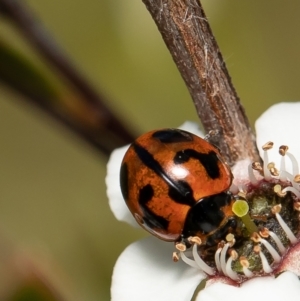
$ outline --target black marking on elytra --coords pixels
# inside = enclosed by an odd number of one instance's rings
[[[198,152],[192,149],[183,149],[185,150],[178,151],[173,159],[175,164],[182,164],[188,161],[192,158],[197,159],[202,164],[206,171],[208,175],[211,179],[216,179],[220,177],[220,172],[219,168],[218,163],[220,160],[217,155],[215,151],[211,151],[207,154]]]
[[[193,206],[195,203],[193,199],[193,193],[192,189],[188,183],[184,181],[177,181],[177,185],[178,183],[181,187],[185,187],[186,194],[184,195],[181,194],[178,189],[173,188],[175,187],[170,186],[169,189],[169,194],[168,192],[169,197],[175,201],[176,203],[185,204],[190,205],[188,206]],[[186,201],[189,200],[189,202]]]
[[[139,194],[139,203],[142,207],[146,206],[148,202],[152,199],[154,195],[154,191],[152,186],[149,183],[142,188],[140,189]]]
[[[123,197],[126,202],[128,201],[129,190],[128,183],[128,167],[126,163],[124,163],[121,165],[120,174],[120,184],[121,190]]]
[[[169,225],[169,221],[162,217],[156,214],[150,209],[149,209],[147,205],[149,201],[153,198],[154,194],[154,190],[150,184],[149,184],[145,186],[139,191],[139,196],[138,200],[141,208],[143,212],[143,220],[145,225],[151,229],[156,229],[154,228],[160,229],[167,230]]]
[[[166,182],[171,190],[176,190],[178,194],[182,195],[182,199],[181,199],[180,203],[190,205],[195,203],[196,201],[194,198],[192,192],[191,194],[191,189],[188,184],[182,181],[176,181],[171,178],[164,170],[158,161],[154,158],[152,154],[150,153],[144,148],[138,144],[136,143],[132,143],[133,147],[137,155],[140,159],[146,166],[152,170]],[[176,199],[173,200],[176,202]]]
[[[228,233],[228,229],[236,227],[236,221],[231,219],[220,229],[219,229],[221,222],[226,218],[221,208],[230,204],[232,196],[227,193],[222,193],[205,198],[192,207],[188,213],[185,223],[184,228],[182,233],[185,238],[190,236],[194,236],[198,233],[207,234],[216,231],[212,236],[207,242],[208,245],[215,244],[215,242],[219,237],[224,239],[224,234]]]
[[[188,142],[193,141],[193,136],[189,133],[188,132],[177,129],[164,129],[166,130],[161,130],[157,131],[152,134],[152,137],[157,139],[161,141],[163,143],[173,143]]]

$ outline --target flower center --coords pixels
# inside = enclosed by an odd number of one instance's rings
[[[177,242],[176,247],[179,253],[175,253],[173,258],[176,262],[180,258],[189,265],[200,269],[210,276],[226,276],[239,283],[256,276],[275,274],[281,263],[282,259],[293,246],[297,244],[300,228],[299,214],[300,202],[300,177],[298,164],[293,155],[289,153],[287,146],[281,146],[279,150],[281,161],[279,170],[274,163],[269,162],[268,151],[273,147],[273,143],[269,142],[263,146],[264,154],[264,163],[262,167],[257,161],[248,167],[249,179],[241,186],[232,185],[231,190],[234,200],[231,211],[236,215],[237,226],[226,233],[215,246],[208,246],[197,237],[187,238],[191,248],[186,248],[184,244]],[[287,157],[291,163],[293,172],[288,172],[286,166]]]

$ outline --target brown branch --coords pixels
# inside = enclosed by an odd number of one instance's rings
[[[60,116],[51,106],[42,106],[50,115],[55,116],[65,124],[69,125],[70,128],[103,153],[107,155],[115,148],[133,141],[134,137],[128,129],[120,120],[106,105],[108,101],[104,96],[94,90],[83,76],[77,71],[68,58],[58,46],[54,42],[53,37],[51,37],[40,22],[36,19],[31,11],[25,6],[23,1],[17,0],[0,0],[0,13],[7,17],[28,40],[44,58],[62,74],[70,83],[73,89],[77,91],[81,96],[85,105],[91,113],[95,127],[94,128],[82,127],[74,125],[69,119],[64,120],[64,116]],[[37,104],[43,99],[34,98],[33,101]],[[26,96],[30,96],[28,93],[22,93]],[[17,87],[15,88],[21,92],[24,92]]]
[[[259,156],[255,143],[255,139],[250,127],[249,123],[232,83],[219,49],[202,8],[198,0],[142,0],[151,14],[186,84],[193,99],[198,114],[207,133],[212,130],[216,131],[221,138],[213,142],[220,148],[228,163],[232,165],[239,160],[246,158],[250,158],[253,160],[259,160]]]

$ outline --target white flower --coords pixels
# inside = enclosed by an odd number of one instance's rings
[[[180,261],[175,264],[171,259],[171,255],[174,248],[173,244],[161,241],[153,236],[129,245],[119,258],[115,266],[112,281],[111,293],[113,301],[137,301],[141,299],[145,301],[172,301],[190,301],[197,286],[206,276],[202,272],[187,265]],[[264,301],[282,300],[287,297],[291,300],[298,300],[300,293],[300,284],[297,276],[290,272],[284,272],[276,278],[272,276],[251,279],[243,283],[240,287],[236,287],[216,281],[200,292],[195,300],[222,300],[227,297],[231,300],[252,300],[258,298]],[[300,103],[282,103],[272,107],[261,116],[256,123],[257,143],[258,147],[269,141],[273,141],[275,146],[286,145],[300,163],[300,142],[296,132],[300,125]],[[127,208],[121,193],[119,183],[119,172],[122,159],[128,147],[124,147],[113,152],[108,165],[108,172],[106,180],[108,197],[111,208],[118,220],[127,222],[136,227],[136,222]],[[300,267],[300,258],[299,249],[289,254],[291,260],[287,259],[281,270],[293,271],[299,275]],[[243,177],[243,164],[239,164],[233,171],[235,178]],[[274,155],[272,149],[269,155],[276,166],[280,166],[280,156]],[[195,127],[191,124],[185,125],[183,129],[195,133]],[[287,162],[286,170],[292,169],[292,165]],[[264,157],[263,150],[260,157]]]

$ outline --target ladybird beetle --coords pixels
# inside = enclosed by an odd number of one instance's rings
[[[149,232],[159,238],[166,241],[182,242],[187,245],[187,238],[191,236],[198,236],[206,246],[216,245],[226,234],[233,231],[236,226],[236,219],[231,209],[233,201],[233,197],[228,191],[232,181],[232,175],[229,167],[222,160],[219,150],[205,140],[191,133],[177,129],[163,129],[149,132],[143,135],[133,142],[127,151],[121,164],[120,177],[121,190],[127,206],[138,223]]]

